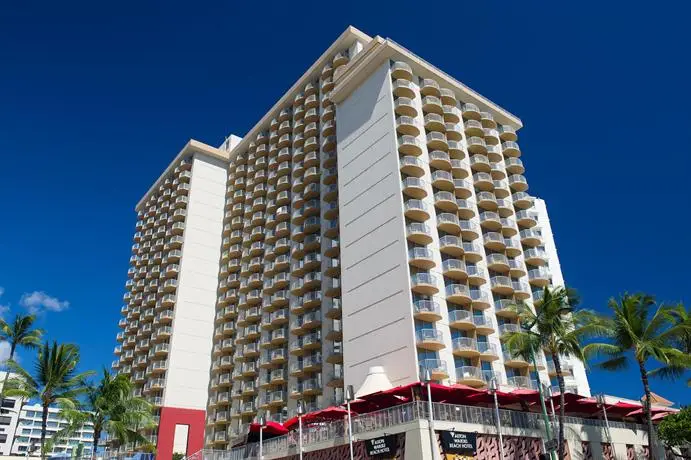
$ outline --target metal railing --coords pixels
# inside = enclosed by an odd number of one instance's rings
[[[429,408],[427,402],[417,401],[358,416],[352,418],[354,436],[362,434],[368,437],[371,432],[382,430],[416,421],[429,419]],[[493,409],[480,407],[440,403],[433,403],[434,421],[475,424],[481,424],[492,427],[497,426]],[[303,450],[309,450],[309,446],[334,440],[338,444],[348,442],[347,421],[344,419],[312,425],[303,429]],[[187,457],[187,460],[227,460],[256,459],[258,455],[258,443],[251,443],[244,446],[222,451],[205,449]],[[541,414],[508,410],[499,410],[502,428],[530,429],[543,433],[544,423]],[[298,444],[298,431],[292,431],[286,435],[263,441],[263,455],[268,456],[296,453]],[[565,417],[565,424],[593,426],[605,429],[605,420]],[[645,430],[644,425],[614,421],[609,421],[611,428],[628,429],[641,432]]]

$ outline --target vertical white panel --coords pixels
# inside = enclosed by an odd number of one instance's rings
[[[227,173],[222,161],[196,155],[194,160],[184,236],[179,280],[164,397],[164,406],[205,410],[207,401],[209,377],[222,231]]]
[[[418,377],[410,285],[398,156],[396,142],[390,72],[386,62],[345,100],[337,106],[338,167],[343,317],[343,332],[345,384],[359,388],[371,366],[383,366],[392,383],[401,384],[416,381]]]

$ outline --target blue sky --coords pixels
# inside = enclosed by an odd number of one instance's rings
[[[0,305],[22,311],[21,301],[44,311],[40,321],[54,339],[80,343],[85,367],[94,368],[111,362],[135,218],[133,206],[190,136],[217,145],[228,133],[244,134],[344,29],[349,23],[372,35],[390,37],[522,118],[525,127],[519,135],[531,193],[546,198],[566,280],[580,291],[586,306],[602,310],[608,297],[627,291],[646,291],[665,301],[691,303],[689,288],[691,252],[689,248],[691,144],[686,138],[691,124],[687,24],[691,6],[679,1],[673,8],[620,2],[390,2],[279,2],[123,2],[4,2],[0,7],[0,188],[2,207],[0,234]],[[640,376],[633,370],[620,374],[591,372],[592,389],[637,398],[641,393]],[[680,382],[654,382],[652,389],[677,402],[689,403],[689,390]]]

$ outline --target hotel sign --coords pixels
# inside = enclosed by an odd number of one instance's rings
[[[477,437],[476,433],[467,432],[445,431],[440,431],[440,438],[443,451],[446,454],[453,454],[474,456],[477,445]]]
[[[386,436],[380,437],[365,440],[365,444],[368,457],[392,457],[396,455],[397,445],[397,435],[390,435]]]

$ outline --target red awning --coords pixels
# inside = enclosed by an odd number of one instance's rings
[[[653,416],[661,414],[667,414],[672,412],[676,412],[677,411],[667,408],[652,408],[651,413]],[[642,407],[639,405],[633,407],[639,407],[639,409],[634,410],[625,414],[626,417],[630,417],[634,416],[643,415],[643,411]]]
[[[540,394],[538,391],[529,389],[517,388],[508,393],[512,395],[518,397],[529,404],[540,404]]]
[[[415,382],[410,384],[401,386],[367,395],[363,395],[360,399],[380,404],[384,404],[387,400],[391,401],[391,396],[399,398],[397,403],[412,401],[414,394],[418,394],[422,400],[427,400],[427,384],[420,382]],[[464,385],[457,384],[450,386],[440,385],[442,384],[431,383],[430,388],[433,402],[447,402],[451,403],[471,394],[478,393],[483,391]]]
[[[348,412],[344,407],[333,406],[324,409],[306,414],[302,416],[302,422],[306,425],[317,423],[342,419],[347,416]],[[298,426],[298,417],[293,417],[284,423],[283,425],[288,431]],[[356,415],[358,414],[351,409],[351,415]]]
[[[469,396],[465,399],[470,403],[492,405],[494,404],[494,396],[488,391],[483,391]],[[498,405],[501,406],[506,406],[514,404],[520,404],[522,400],[519,396],[513,395],[509,392],[497,391],[496,393]]]
[[[267,421],[263,431],[263,435],[278,436],[288,433],[288,430],[282,424],[275,422],[271,421]],[[254,422],[250,424],[249,429],[249,433],[259,433],[261,425]]]

